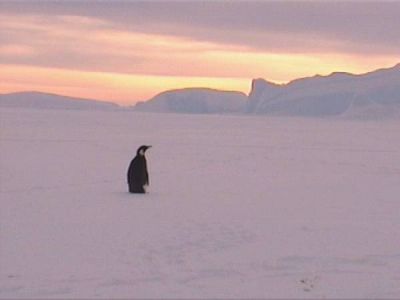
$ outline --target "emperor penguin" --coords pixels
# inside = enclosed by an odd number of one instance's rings
[[[136,155],[131,162],[128,169],[127,176],[127,180],[129,187],[129,193],[146,193],[146,188],[149,184],[149,177],[147,167],[147,163],[145,153],[151,146],[143,145],[137,149]]]

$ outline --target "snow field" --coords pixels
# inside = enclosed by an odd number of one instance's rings
[[[0,298],[145,298],[205,298],[209,297],[240,298],[305,298],[400,298],[400,224],[398,220],[400,185],[400,143],[398,137],[399,121],[379,122],[237,116],[209,116],[116,112],[60,111],[1,109],[0,172]],[[145,195],[128,194],[125,176],[128,165],[140,144],[154,145],[147,154],[150,177],[149,193]]]

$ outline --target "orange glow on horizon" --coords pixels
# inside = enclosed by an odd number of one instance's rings
[[[219,43],[173,35],[137,32],[119,28],[106,21],[88,17],[66,16],[48,16],[44,18],[38,15],[5,15],[0,17],[0,29],[14,33],[12,43],[0,47],[0,93],[32,90],[70,96],[110,101],[124,105],[133,104],[138,101],[145,101],[166,90],[194,87],[202,87],[226,90],[240,91],[249,94],[252,78],[263,78],[274,83],[286,83],[294,79],[317,75],[327,75],[336,71],[340,71],[358,74],[381,68],[395,66],[400,60],[399,55],[359,55],[334,51],[342,41],[320,40],[313,44],[316,48],[309,51],[291,53],[291,49],[269,50],[256,49],[240,44]],[[277,39],[288,38],[271,32]],[[258,40],[266,37],[252,33]],[[296,36],[301,40],[306,37]]]
[[[135,102],[148,100],[152,97],[159,93],[167,90],[191,87],[205,87],[217,89],[248,92],[251,84],[248,79],[232,78],[183,77],[163,76],[135,75],[112,73],[89,72],[21,66],[1,66],[0,73],[0,93],[7,93],[21,91],[38,91],[58,94],[68,96],[94,99],[104,101],[109,101],[124,105],[134,104]]]
[[[320,58],[299,57],[295,58],[282,55],[250,54],[234,55],[234,53],[225,53],[224,61],[219,60],[221,64],[231,65],[232,68],[243,66],[250,68],[259,68],[265,64],[266,71],[262,74],[260,70],[251,77],[236,78],[224,77],[178,76],[147,75],[104,72],[95,72],[14,65],[0,65],[0,93],[7,93],[23,91],[38,91],[74,97],[86,98],[117,103],[121,105],[131,105],[139,101],[145,101],[162,92],[169,90],[196,87],[201,87],[242,92],[246,94],[250,92],[252,78],[262,78],[277,83],[286,83],[294,79],[312,76],[316,74],[327,75],[335,71],[344,71],[356,74],[360,74],[380,68],[395,66],[384,58],[371,64],[364,64],[363,60],[353,60],[353,64],[345,66],[342,58],[331,55],[330,63],[323,63]],[[211,53],[209,59],[222,59],[219,53],[215,54]],[[231,64],[232,59],[236,62]]]

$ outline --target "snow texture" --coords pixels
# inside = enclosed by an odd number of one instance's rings
[[[0,298],[13,298],[296,298],[400,298],[400,201],[400,146],[398,121],[345,121],[312,119],[134,113],[123,111],[78,111],[11,109],[1,108],[0,164]],[[125,179],[128,165],[140,144],[153,144],[147,155],[151,184],[147,195],[128,194]]]

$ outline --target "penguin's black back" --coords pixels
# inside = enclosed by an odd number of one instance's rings
[[[149,178],[147,168],[147,164],[146,159],[144,155],[137,154],[133,160],[132,160],[128,169],[127,180],[129,185],[129,189],[131,193],[145,193],[144,186],[149,184]]]

